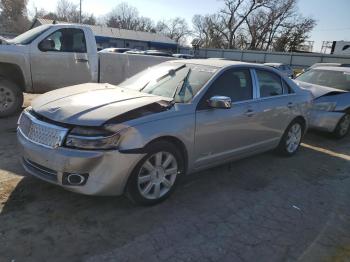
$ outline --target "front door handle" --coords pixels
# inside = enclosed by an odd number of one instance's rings
[[[76,62],[83,63],[87,63],[88,61],[88,59],[80,58],[76,59]]]
[[[250,117],[254,115],[254,111],[252,109],[248,109],[245,113],[246,116]]]
[[[287,106],[289,108],[293,108],[294,107],[294,103],[290,102],[289,102]]]

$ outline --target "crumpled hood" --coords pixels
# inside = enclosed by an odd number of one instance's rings
[[[296,80],[294,80],[300,87],[307,90],[311,92],[314,98],[317,98],[322,96],[328,93],[335,92],[345,92],[345,91],[334,88],[324,86],[313,84],[308,83]]]
[[[168,100],[167,98],[144,93],[107,84],[100,84],[88,83],[59,89],[46,93],[33,100],[32,105],[33,110],[38,114],[52,120],[62,123],[85,126],[100,126],[110,119],[135,109],[160,101]]]

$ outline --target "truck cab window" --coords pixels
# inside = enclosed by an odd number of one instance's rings
[[[39,43],[39,49],[42,51],[66,52],[83,53],[87,53],[86,42],[84,32],[80,29],[68,28],[64,28],[66,29],[61,29],[56,31],[46,38]]]

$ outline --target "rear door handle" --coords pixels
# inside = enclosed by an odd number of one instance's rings
[[[245,113],[246,116],[250,117],[254,115],[254,111],[252,109],[248,109]]]
[[[294,107],[294,103],[290,102],[289,102],[287,106],[289,107],[287,108],[293,108]]]

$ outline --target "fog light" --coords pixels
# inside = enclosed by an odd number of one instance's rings
[[[76,186],[82,186],[86,184],[88,178],[88,174],[67,173],[66,173],[65,172],[62,178],[62,183],[63,185]]]

